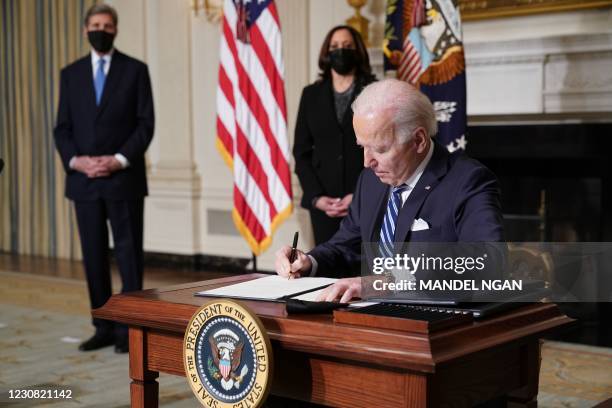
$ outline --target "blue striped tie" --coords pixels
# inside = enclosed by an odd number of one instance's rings
[[[98,62],[98,68],[94,79],[94,83],[96,98],[96,104],[99,105],[104,87],[105,81],[105,77],[104,68],[105,60],[101,57]]]
[[[382,256],[389,257],[393,257],[394,251],[394,236],[396,224],[399,212],[402,206],[402,201],[401,196],[402,192],[406,190],[408,186],[404,184],[393,188],[388,201],[387,210],[384,217],[380,232],[379,250]]]

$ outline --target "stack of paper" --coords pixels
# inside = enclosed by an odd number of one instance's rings
[[[289,279],[276,275],[269,276],[248,281],[215,289],[197,292],[195,296],[218,297],[226,297],[242,299],[259,300],[280,300],[284,298],[294,297],[304,300],[313,300],[317,297],[313,293],[334,283],[338,279],[315,277],[308,277],[296,279]],[[302,299],[301,295],[308,297]]]

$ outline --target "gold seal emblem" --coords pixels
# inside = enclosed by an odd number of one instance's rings
[[[258,317],[241,304],[230,300],[217,300],[204,305],[191,317],[185,333],[183,350],[184,364],[188,383],[202,406],[218,408],[258,408],[265,400],[270,387],[271,375],[273,365],[271,344],[265,330]]]

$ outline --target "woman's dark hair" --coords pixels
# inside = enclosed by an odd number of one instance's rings
[[[331,76],[331,65],[329,55],[329,49],[332,37],[336,31],[343,29],[349,31],[353,39],[356,51],[356,67],[355,74],[356,78],[370,82],[375,79],[370,65],[368,53],[364,42],[359,32],[352,27],[345,25],[339,25],[331,29],[326,36],[322,45],[319,56],[318,65],[320,69],[319,76],[321,80],[329,79]]]

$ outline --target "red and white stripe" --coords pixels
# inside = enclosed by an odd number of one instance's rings
[[[403,44],[403,51],[398,70],[398,78],[415,85],[423,71],[422,66],[422,62],[419,53],[410,40],[410,36],[407,35]]]
[[[249,43],[244,43],[236,39],[237,10],[232,0],[225,0],[220,47],[219,78],[217,92],[217,146],[232,168],[234,176],[234,204],[233,217],[238,229],[247,241],[253,252],[258,255],[269,246],[276,226],[292,212],[292,197],[283,73],[282,48],[279,18],[274,2],[270,3],[249,29]]]

